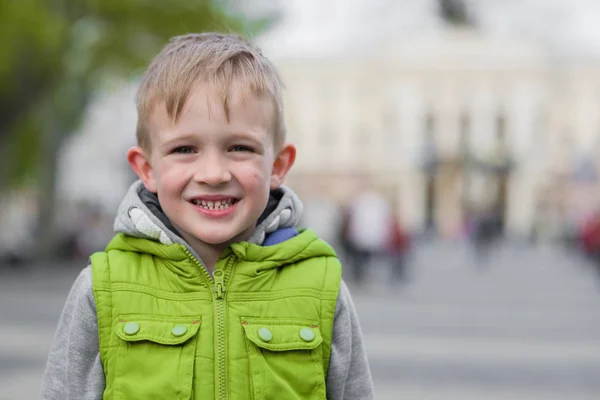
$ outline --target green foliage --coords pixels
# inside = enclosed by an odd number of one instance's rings
[[[172,35],[213,30],[241,33],[250,36],[268,25],[269,21],[247,21],[227,11],[227,4],[221,0],[5,0],[0,2],[0,37],[4,38],[0,50],[0,105],[3,111],[0,115],[0,156],[3,160],[0,173],[0,187],[9,181],[14,182],[24,177],[35,177],[38,166],[36,153],[49,126],[56,130],[49,136],[58,140],[75,129],[91,94],[107,76],[126,78],[139,72],[159,50]]]
[[[16,122],[14,130],[18,135],[14,134],[14,139],[6,141],[0,152],[2,159],[2,167],[6,168],[7,173],[5,185],[13,187],[30,184],[35,181],[37,169],[31,167],[37,165],[38,155],[41,150],[40,145],[39,134],[42,130],[42,124],[39,118],[32,116],[27,118],[22,118]]]

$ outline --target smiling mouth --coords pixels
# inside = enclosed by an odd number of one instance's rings
[[[192,199],[190,202],[195,205],[207,210],[225,210],[236,204],[239,200],[232,198],[228,198],[230,199],[226,199],[215,201],[210,201],[198,199]]]

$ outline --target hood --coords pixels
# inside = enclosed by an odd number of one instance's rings
[[[304,229],[298,235],[287,240],[284,245],[260,246],[246,242],[232,244],[231,248],[237,257],[251,263],[255,264],[254,271],[257,273],[261,271],[274,268],[312,258],[321,257],[335,257],[336,253],[327,243],[322,240],[310,229]]]
[[[140,247],[139,251],[148,252],[150,247],[141,243],[147,240],[155,242],[157,255],[164,256],[173,252],[166,249],[170,245],[177,244],[182,245],[200,260],[199,256],[178,233],[162,210],[156,194],[149,192],[139,180],[132,184],[118,209],[114,225],[114,230],[131,238],[146,240],[128,240],[127,250],[135,250],[138,243]],[[302,211],[302,204],[294,192],[283,186],[271,192],[266,209],[258,220],[256,229],[247,242],[234,245],[234,251],[244,258],[249,255],[253,260],[268,259],[278,263],[282,257],[282,245],[264,246],[265,240],[270,234],[298,226]],[[285,257],[296,259],[299,254],[305,252],[307,247],[315,249],[315,244],[310,244],[317,239],[314,233],[304,232],[302,234],[288,239],[291,245],[286,245]],[[309,251],[307,255],[314,256],[314,251]],[[330,250],[323,249],[328,255]],[[113,248],[116,243],[111,243]]]

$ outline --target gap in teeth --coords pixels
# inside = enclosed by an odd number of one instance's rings
[[[229,208],[234,203],[234,199],[229,199],[221,201],[214,201],[216,202],[211,201],[199,200],[196,199],[192,202],[196,205],[200,206],[205,209],[212,210],[223,210]]]

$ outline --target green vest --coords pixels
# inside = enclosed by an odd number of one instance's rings
[[[100,355],[106,379],[104,399],[182,399],[255,399],[326,399],[325,384],[331,351],[331,341],[335,307],[341,279],[341,267],[333,249],[309,230],[304,230],[297,236],[283,243],[264,247],[245,242],[232,244],[219,258],[212,277],[184,245],[164,245],[155,241],[118,234],[109,244],[105,252],[92,255],[93,286],[98,320]]]

